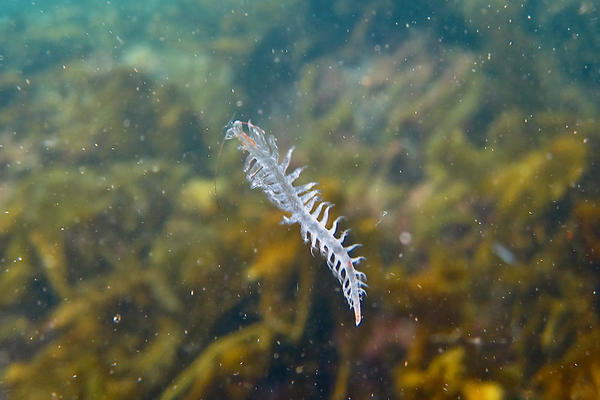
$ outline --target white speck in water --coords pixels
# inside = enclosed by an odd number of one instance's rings
[[[382,219],[388,215],[388,211],[384,210],[382,213],[381,218],[377,221],[378,222],[374,225],[377,226],[384,220]]]
[[[410,244],[412,240],[412,236],[410,232],[404,231],[399,235],[400,244],[406,245]]]

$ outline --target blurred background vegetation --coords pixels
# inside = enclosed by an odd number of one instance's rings
[[[30,3],[6,0],[0,12],[0,397],[13,399],[225,398],[232,399],[368,398],[441,399],[597,399],[600,395],[600,120],[600,11],[596,2],[581,0],[511,2],[489,1],[222,1],[71,2],[43,0]],[[312,257],[296,228],[278,225],[282,214],[244,182],[241,155],[232,144],[225,145],[214,190],[213,173],[225,126],[230,119],[250,119],[277,137],[283,149],[296,144],[295,165],[308,165],[302,181],[317,181],[362,248],[369,285],[362,325],[357,329],[337,284],[320,257]]]

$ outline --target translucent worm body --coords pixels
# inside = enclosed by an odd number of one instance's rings
[[[307,243],[310,241],[311,249],[318,250],[327,261],[328,266],[340,282],[345,298],[354,312],[357,327],[362,320],[361,299],[366,293],[366,275],[355,268],[365,257],[352,257],[348,254],[360,245],[355,244],[344,247],[343,243],[349,230],[344,231],[336,237],[337,227],[342,216],[334,220],[328,229],[329,211],[333,204],[323,201],[318,197],[319,191],[313,188],[318,184],[314,182],[299,186],[292,185],[305,167],[300,167],[286,174],[294,147],[290,148],[280,163],[279,152],[275,139],[271,134],[266,140],[264,131],[259,127],[248,122],[235,121],[226,133],[225,140],[237,138],[241,144],[239,149],[249,152],[243,169],[251,188],[261,188],[271,202],[290,215],[283,217],[283,223],[288,224],[299,223],[303,240]],[[244,131],[244,124],[249,128]]]

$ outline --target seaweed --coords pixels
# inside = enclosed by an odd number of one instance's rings
[[[0,25],[0,398],[432,398],[437,399],[596,398],[600,392],[599,264],[600,260],[600,155],[596,7],[587,1],[544,4],[469,1],[449,4],[337,1],[323,8],[315,2],[237,4],[184,1],[141,9],[132,3],[115,4],[8,7]],[[224,124],[231,116],[249,118],[277,134],[282,147],[297,146],[297,165],[308,165],[306,179],[322,182],[323,195],[337,205],[333,212],[351,220],[353,240],[362,242],[370,285],[365,322],[357,329],[344,318],[345,306],[322,260],[305,252],[295,227],[280,226],[281,214],[245,185],[239,173],[240,154],[225,145],[215,183],[213,173]]]

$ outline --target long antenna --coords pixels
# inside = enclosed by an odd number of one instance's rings
[[[222,208],[220,206],[219,199],[217,191],[217,183],[218,169],[221,156],[226,138],[225,140],[224,138],[219,147],[219,151],[218,152],[214,170],[214,193],[217,206],[218,209]],[[235,112],[231,117],[228,122],[225,126],[226,131],[230,128],[235,117]]]
[[[214,175],[214,191],[217,208],[222,208],[220,207],[219,198],[217,192],[217,182],[218,168],[220,159],[223,149],[225,141],[223,139],[220,145],[215,164]]]

